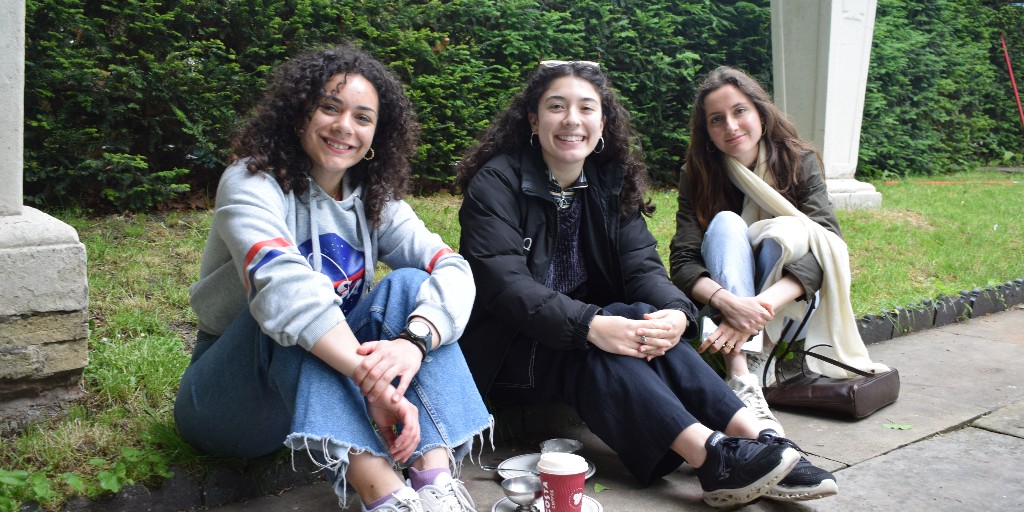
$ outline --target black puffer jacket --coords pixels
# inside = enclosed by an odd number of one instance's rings
[[[543,161],[535,153],[496,156],[478,171],[468,186],[460,212],[461,233],[460,252],[470,264],[478,288],[471,318],[460,343],[481,393],[486,394],[516,336],[522,334],[555,349],[588,349],[586,339],[591,321],[602,304],[643,302],[661,309],[680,309],[688,316],[688,335],[692,332],[696,311],[692,302],[671,282],[656,249],[656,241],[639,211],[622,221],[619,202],[624,170],[617,164],[599,169],[588,163],[584,170],[589,186],[576,192],[582,203],[580,241],[588,275],[586,300],[575,300],[544,286],[555,242],[557,210],[546,188],[547,175]]]

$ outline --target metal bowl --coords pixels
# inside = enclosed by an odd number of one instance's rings
[[[578,440],[565,438],[556,438],[547,440],[541,443],[540,446],[541,453],[555,452],[570,453],[574,453],[582,448],[582,442]]]
[[[501,484],[502,489],[506,497],[521,508],[527,510],[535,501],[541,497],[542,491],[541,482],[539,476],[531,475],[525,475],[504,479]]]

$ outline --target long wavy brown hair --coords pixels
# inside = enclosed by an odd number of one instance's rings
[[[571,62],[554,66],[540,66],[528,77],[525,87],[512,100],[509,106],[502,112],[457,165],[456,188],[464,193],[475,174],[493,157],[502,154],[514,154],[521,151],[534,152],[540,155],[541,149],[531,147],[530,140],[532,132],[529,120],[529,113],[537,113],[541,97],[555,79],[568,76],[579,77],[591,83],[598,92],[605,121],[603,135],[605,143],[604,148],[600,153],[592,153],[586,158],[599,166],[609,163],[619,163],[625,168],[624,179],[620,200],[620,215],[625,219],[639,211],[649,217],[654,211],[654,205],[643,197],[648,186],[647,172],[629,114],[619,100],[608,78],[599,67],[591,63]]]
[[[765,89],[755,80],[742,71],[728,66],[721,66],[709,73],[699,86],[695,97],[690,121],[691,139],[686,161],[688,185],[693,192],[693,201],[698,221],[705,230],[715,214],[728,208],[728,196],[733,187],[728,177],[725,165],[725,155],[714,146],[707,129],[707,113],[704,102],[708,95],[724,86],[733,85],[749,98],[755,107],[764,127],[762,139],[765,143],[768,170],[774,178],[776,190],[796,206],[795,192],[799,185],[798,168],[801,157],[810,152],[817,153],[812,144],[799,138],[794,124],[774,105]]]
[[[304,53],[278,66],[269,80],[266,92],[234,142],[235,155],[239,158],[249,157],[248,168],[253,173],[266,173],[274,177],[283,190],[301,195],[309,188],[309,174],[312,163],[302,148],[298,131],[305,127],[317,106],[325,95],[324,85],[338,74],[364,76],[374,87],[378,95],[380,111],[372,145],[374,157],[370,161],[363,160],[346,171],[353,186],[364,185],[363,198],[366,216],[371,225],[379,227],[385,205],[389,198],[401,199],[408,191],[410,184],[410,159],[415,155],[420,126],[400,81],[379,61],[364,51],[348,44]]]

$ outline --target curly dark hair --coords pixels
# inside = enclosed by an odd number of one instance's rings
[[[579,77],[591,83],[599,94],[605,121],[603,135],[606,144],[600,153],[592,153],[586,158],[600,166],[607,163],[618,163],[624,166],[625,172],[620,201],[620,214],[624,219],[632,215],[638,210],[649,217],[654,211],[654,204],[643,198],[648,186],[647,173],[637,137],[631,124],[630,114],[620,102],[608,78],[600,68],[591,63],[570,62],[565,64],[553,66],[540,66],[527,78],[526,85],[512,100],[507,108],[502,112],[457,165],[456,188],[464,193],[475,174],[494,156],[502,154],[513,154],[523,151],[540,153],[540,149],[532,147],[529,142],[532,132],[529,117],[530,113],[537,113],[541,97],[555,79],[568,76]]]
[[[264,172],[274,177],[285,192],[305,193],[309,186],[308,173],[313,165],[302,147],[297,132],[309,122],[316,107],[325,95],[324,85],[337,75],[361,75],[374,86],[378,95],[380,110],[373,140],[374,158],[360,162],[346,171],[353,186],[364,184],[363,200],[368,221],[374,226],[380,226],[383,209],[389,198],[400,199],[407,193],[410,185],[410,159],[415,155],[420,127],[410,101],[405,94],[402,84],[378,59],[348,43],[331,48],[306,52],[278,66],[268,82],[267,90],[233,144],[236,158],[249,157],[248,168],[253,173]]]
[[[820,158],[812,144],[799,138],[794,124],[774,104],[769,95],[759,82],[739,69],[727,66],[720,66],[709,73],[697,88],[690,120],[691,140],[686,159],[689,186],[694,193],[694,207],[699,224],[706,228],[715,214],[726,209],[728,204],[727,193],[731,185],[725,167],[723,153],[714,150],[707,127],[707,113],[704,102],[708,95],[726,85],[733,85],[749,98],[755,107],[764,127],[762,138],[765,142],[768,169],[774,178],[776,190],[792,203],[796,204],[795,191],[799,185],[798,168],[802,156],[813,151]]]

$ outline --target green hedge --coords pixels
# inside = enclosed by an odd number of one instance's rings
[[[388,62],[406,84],[425,128],[414,171],[421,190],[434,190],[451,184],[452,166],[541,58],[598,60],[609,72],[634,115],[655,183],[669,186],[687,148],[689,107],[695,80],[712,67],[727,63],[741,67],[771,84],[770,17],[769,0],[733,1],[456,0],[452,1],[366,0],[108,0],[27,0],[26,25],[25,201],[33,205],[135,210],[178,205],[185,192],[208,195],[229,157],[228,146],[239,118],[248,113],[272,66],[304,49],[353,40]],[[990,0],[880,1],[863,128],[860,170],[869,173],[939,172],[974,163],[1020,162],[1021,129],[999,45],[998,32],[1007,33],[1021,82],[1024,65],[1022,9]]]
[[[1018,67],[1016,72],[1018,84],[1024,75],[1024,9],[1005,2],[969,0],[879,0],[870,66],[862,133],[859,173],[875,177],[938,173],[989,163],[995,164],[1020,162],[1024,136],[999,39],[1000,33],[1005,33]]]

